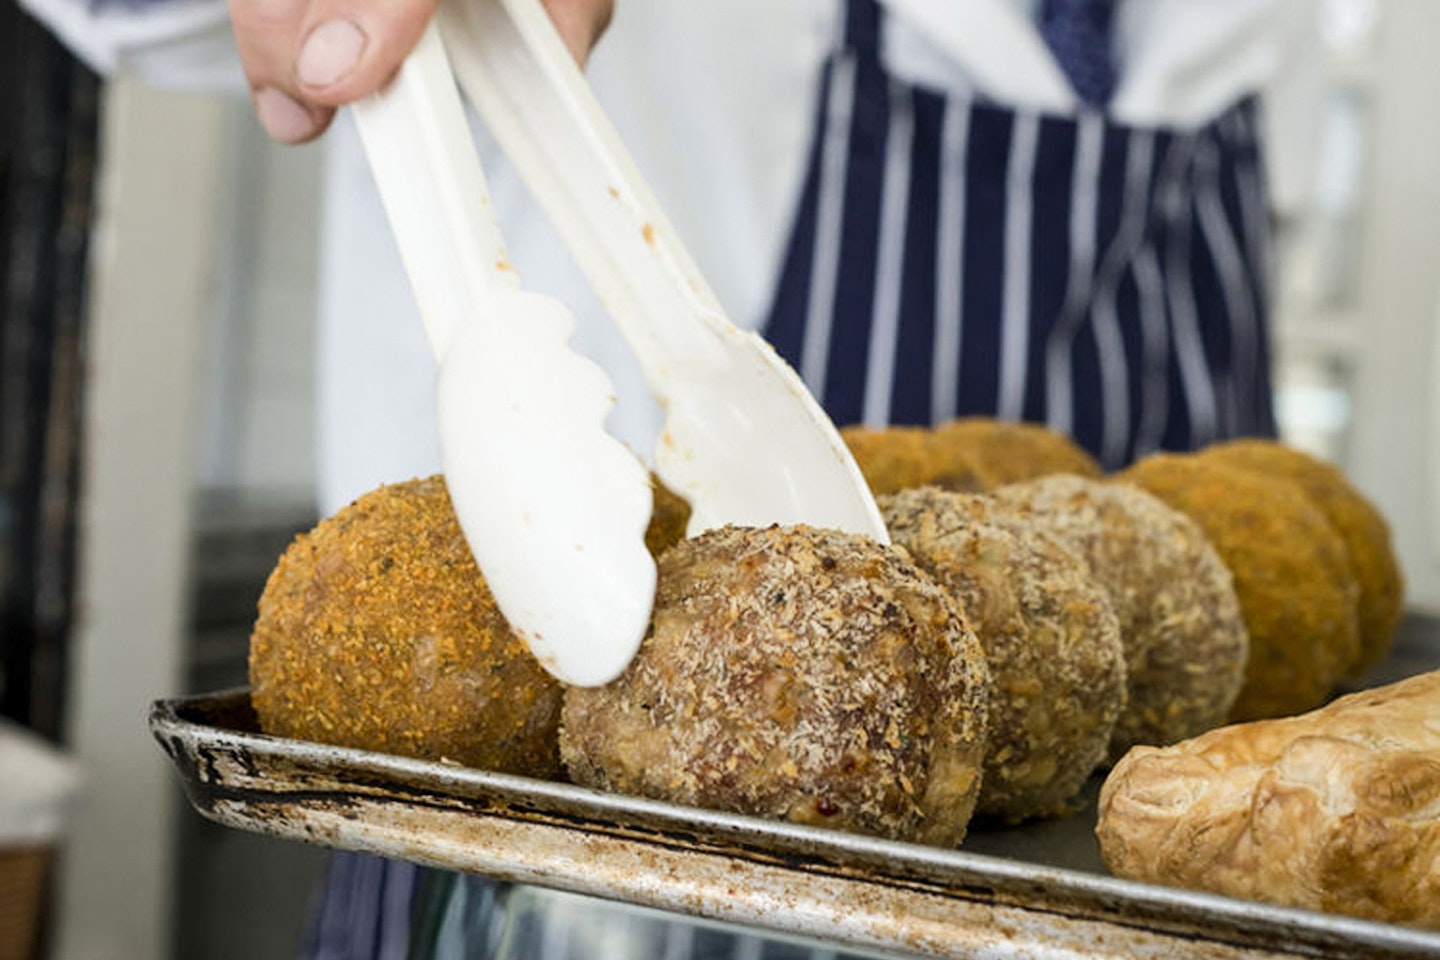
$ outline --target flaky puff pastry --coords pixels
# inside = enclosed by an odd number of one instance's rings
[[[1224,727],[1167,748],[1136,747],[1113,769],[1101,792],[1097,835],[1106,865],[1120,876],[1363,918],[1440,929],[1440,671],[1344,697],[1306,715]]]

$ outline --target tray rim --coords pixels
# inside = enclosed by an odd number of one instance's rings
[[[285,793],[248,795],[226,784],[217,770],[186,769],[187,752],[219,751],[306,766],[331,761],[342,770],[380,778],[370,785],[381,793],[412,780],[453,801],[459,810],[478,796],[503,799],[528,814],[518,819],[624,843],[659,846],[696,841],[696,849],[812,876],[819,874],[840,882],[880,883],[944,898],[992,902],[1023,911],[1047,914],[1054,922],[1098,923],[1186,938],[1202,937],[1222,921],[1229,935],[1212,941],[1237,948],[1273,950],[1278,942],[1295,955],[1440,956],[1440,932],[1276,906],[992,855],[903,843],[870,836],[679,805],[464,766],[289,739],[208,723],[195,715],[249,704],[248,688],[235,689],[156,700],[151,705],[148,727],[184,778],[187,795],[200,813],[233,827],[258,829],[241,815],[247,806],[284,804]],[[273,835],[345,849],[370,849],[336,843],[300,831],[279,829]],[[525,883],[577,890],[568,877],[526,878]],[[469,811],[479,816],[514,817],[483,811]]]

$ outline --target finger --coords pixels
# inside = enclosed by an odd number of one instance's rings
[[[301,28],[308,10],[308,0],[230,0],[229,6],[237,47],[250,88],[256,116],[271,138],[288,143],[300,143],[317,136],[328,125],[331,111],[317,104],[308,103],[293,81],[293,61]]]
[[[389,82],[407,55],[411,52],[435,11],[437,0],[384,0],[380,2],[357,0],[311,0],[294,63],[294,76],[308,101],[332,107],[345,104],[379,91]]]
[[[238,48],[252,91],[257,116],[273,138],[292,144],[318,137],[328,124],[336,107],[376,92],[386,84],[415,44],[435,8],[436,0],[386,0],[380,3],[365,3],[360,0],[229,0]]]
[[[614,0],[543,0],[548,12],[565,44],[580,65],[584,66],[593,47],[608,26],[613,16]]]

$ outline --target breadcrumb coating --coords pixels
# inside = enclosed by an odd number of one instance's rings
[[[480,574],[458,524],[443,479],[432,477],[378,488],[296,538],[277,563],[262,594],[250,645],[251,698],[264,733],[540,777],[553,777],[559,773],[558,735],[561,689],[510,630]]]
[[[604,790],[950,847],[962,841],[975,802],[987,728],[988,674],[982,653],[952,600],[899,550],[863,537],[804,526],[763,528],[724,527],[681,542],[660,556],[658,593],[652,631],[627,671],[609,686],[567,689],[560,742],[566,768],[576,782]]]
[[[879,495],[926,485],[935,485],[950,489],[974,490],[979,488],[980,481],[964,450],[954,445],[941,443],[930,428],[911,426],[894,426],[875,429],[855,425],[842,428],[841,434],[873,493]]]
[[[1229,716],[1232,721],[1268,718],[1303,712],[1321,704],[1358,662],[1360,651],[1356,616],[1358,592],[1342,539],[1322,512],[1297,485],[1284,479],[1236,468],[1193,454],[1154,454],[1116,475],[1116,479],[1134,483],[1196,520],[1231,571],[1251,642],[1245,681]]]
[[[996,498],[1019,506],[1086,561],[1096,582],[1106,590],[1117,619],[1126,661],[1128,703],[1117,720],[1109,751],[1112,762],[1136,744],[1167,745],[1224,724],[1243,681],[1249,643],[1231,573],[1195,522],[1137,486],[1066,475],[1053,475],[999,488]]]
[[[692,511],[688,502],[663,483],[653,472],[651,478],[653,497],[652,515],[645,534],[646,546],[652,555],[657,556],[670,546],[685,538],[688,524]]]
[[[1342,537],[1359,590],[1357,613],[1361,653],[1359,661],[1345,679],[1356,680],[1385,659],[1392,649],[1404,604],[1404,579],[1392,544],[1391,531],[1382,514],[1336,467],[1294,448],[1269,440],[1245,439],[1214,445],[1201,452],[1204,458],[1298,483]]]
[[[875,496],[926,486],[971,493],[988,492],[1011,482],[1057,473],[1097,477],[1102,473],[1095,460],[1065,435],[1041,425],[982,417],[968,417],[945,422],[932,428],[916,426],[890,426],[876,429],[853,424],[840,431]]]
[[[987,493],[1007,484],[1057,473],[1064,473],[1090,477],[1101,477],[1101,468],[1094,458],[1065,434],[1043,425],[984,417],[965,417],[941,423],[932,432],[941,451],[957,451],[974,469],[974,486],[947,488]]]
[[[992,676],[990,742],[977,812],[1009,821],[1068,813],[1088,777],[1105,760],[1114,725],[1125,704],[1125,665],[1118,624],[1104,590],[1094,582],[1084,561],[1018,508],[987,497],[921,487],[878,499],[892,538],[958,600],[985,653]]]

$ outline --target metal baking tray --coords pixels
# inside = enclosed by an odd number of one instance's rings
[[[1070,818],[1010,829],[973,829],[961,850],[952,851],[697,809],[445,764],[265,736],[260,733],[245,689],[155,702],[149,727],[181,775],[189,800],[202,815],[235,828],[821,940],[852,948],[929,956],[1067,958],[1440,957],[1440,934],[1116,879],[1106,874],[1095,849],[1093,804]],[[1440,653],[1429,645],[1401,648],[1374,683],[1420,671]]]

